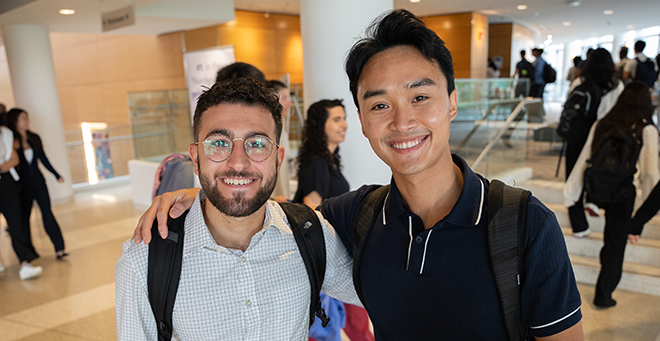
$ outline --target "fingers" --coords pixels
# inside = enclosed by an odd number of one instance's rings
[[[155,219],[158,225],[158,231],[162,239],[167,238],[168,234],[167,221],[168,223],[168,217],[177,218],[184,212],[191,207],[197,195],[199,188],[181,190],[165,193],[159,196],[155,197],[151,205],[143,214],[140,218],[133,237],[136,244],[143,242],[147,245],[152,239],[151,230]]]
[[[635,244],[639,242],[640,236],[641,235],[635,235],[629,234],[628,237],[628,239],[631,244]]]

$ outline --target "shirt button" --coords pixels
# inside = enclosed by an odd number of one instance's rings
[[[243,264],[244,262],[245,264],[246,260],[244,256],[242,256],[241,255],[240,260]]]
[[[253,303],[249,300],[246,301],[246,306],[250,307],[252,304]]]
[[[423,238],[421,236],[417,236],[415,239],[415,240],[417,243],[421,243],[423,242]]]
[[[219,252],[223,252],[221,247],[216,247],[216,251]]]

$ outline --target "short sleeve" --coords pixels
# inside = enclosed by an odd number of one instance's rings
[[[525,251],[523,264],[521,294],[521,307],[523,318],[523,324],[531,328],[532,334],[537,337],[541,337],[553,335],[568,329],[580,321],[582,317],[580,309],[581,301],[574,274],[562,232],[554,214],[536,199],[532,197],[528,206],[528,213],[525,240]]]
[[[323,199],[326,178],[329,180],[329,170],[326,162],[317,156],[310,161],[309,165],[305,168],[304,173],[299,178],[299,189],[296,197],[299,197],[300,200],[312,192],[317,191]]]

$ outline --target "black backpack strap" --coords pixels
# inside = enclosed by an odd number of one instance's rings
[[[522,267],[524,240],[524,230],[526,219],[527,197],[531,195],[529,191],[508,186],[497,180],[493,180],[490,184],[488,196],[488,247],[491,266],[493,273],[504,322],[509,340],[526,340],[529,330],[522,325],[520,306],[520,272]]]
[[[324,280],[326,267],[326,256],[325,241],[322,227],[317,215],[311,208],[303,204],[289,203],[279,203],[287,217],[291,229],[305,265],[309,278],[311,291],[310,316],[310,327],[314,322],[316,316],[318,316],[322,323],[323,328],[328,325],[329,319],[321,305],[320,296],[321,288]]]
[[[381,214],[385,199],[389,191],[390,186],[386,185],[378,188],[368,193],[359,204],[354,220],[353,229],[353,276],[354,286],[360,300],[364,304],[364,299],[362,291],[360,276],[360,267],[362,252],[366,239],[365,237],[369,232],[375,220]]]
[[[184,232],[184,224],[188,211],[186,211],[179,218],[175,219],[168,218],[168,227],[169,231],[167,239],[163,239],[159,237],[157,221],[154,221],[151,232],[153,237],[149,245],[148,268],[148,291],[150,304],[157,322],[158,338],[159,341],[170,341],[172,337],[173,326],[172,323],[172,317],[173,309],[180,278],[182,263]]]

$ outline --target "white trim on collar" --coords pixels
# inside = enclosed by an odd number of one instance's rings
[[[386,224],[385,206],[386,206],[388,198],[389,198],[389,190],[388,192],[385,199],[383,203],[382,211],[383,221],[383,226],[387,225]]]
[[[482,181],[479,177],[478,179],[480,180],[481,188],[481,200],[478,214],[477,219],[474,225],[478,225],[479,224],[482,213],[484,200],[484,188],[483,179]]]

